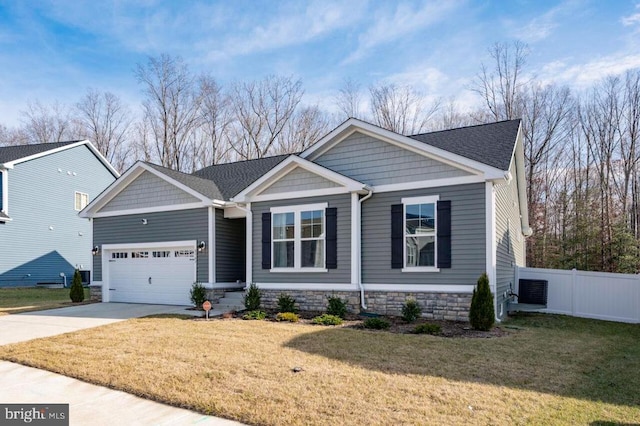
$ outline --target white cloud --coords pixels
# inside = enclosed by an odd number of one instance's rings
[[[212,54],[213,57],[244,55],[286,47],[299,45],[327,35],[337,30],[349,27],[362,18],[365,4],[363,0],[340,2],[316,1],[309,3],[296,3],[307,5],[305,9],[297,10],[293,7],[283,7],[281,12],[263,25],[252,25],[253,29],[247,34],[233,36],[222,42],[223,48],[215,50]],[[255,16],[257,20],[262,21],[264,17]]]
[[[552,8],[546,12],[540,15],[535,17],[523,25],[517,22],[518,27],[512,31],[514,37],[528,43],[534,43],[544,40],[553,34],[554,30],[560,26],[559,24],[563,19],[579,10],[583,7],[580,1],[574,0],[568,0]]]
[[[640,13],[636,13],[622,18],[621,17],[621,21],[624,26],[631,26],[640,23]]]
[[[447,84],[449,79],[443,72],[436,68],[428,66],[426,63],[421,65],[415,65],[401,72],[389,75],[383,79],[383,82],[392,83],[401,86],[409,86],[425,94],[437,94],[441,93],[442,87]]]
[[[624,73],[628,70],[640,67],[640,54],[630,53],[624,53],[598,58],[586,63],[578,64],[573,63],[570,65],[562,61],[555,61],[545,65],[542,69],[539,75],[540,80],[547,83],[553,82],[568,85],[578,89],[590,88],[593,84],[610,75],[616,75]]]
[[[452,0],[443,2],[422,2],[414,6],[406,2],[402,3],[388,2],[383,5],[397,5],[393,11],[386,7],[375,12],[372,25],[359,36],[359,46],[350,56],[345,59],[344,63],[350,63],[358,60],[365,56],[376,46],[393,42],[403,37],[448,19],[453,12],[461,6],[461,2]]]

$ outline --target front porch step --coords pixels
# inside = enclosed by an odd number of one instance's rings
[[[244,291],[230,291],[225,293],[224,297],[220,298],[217,304],[212,304],[212,310],[223,311],[227,312],[232,311],[240,311],[245,310],[244,301]]]

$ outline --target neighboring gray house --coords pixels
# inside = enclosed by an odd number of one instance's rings
[[[349,119],[302,153],[213,166],[188,175],[139,161],[80,214],[93,220],[94,244],[101,250],[94,262],[94,284],[101,284],[103,300],[149,303],[189,304],[189,289],[196,280],[218,289],[244,288],[247,281],[260,286],[266,306],[274,306],[279,293],[290,293],[303,309],[324,310],[327,296],[336,295],[347,299],[352,310],[397,314],[407,297],[416,298],[428,317],[467,320],[471,294],[479,276],[487,271],[495,298],[497,317],[505,316],[509,287],[515,283],[515,265],[525,265],[525,238],[529,233],[520,120],[514,120],[405,137],[356,119]]]
[[[91,267],[92,233],[91,223],[86,219],[78,217],[78,212],[118,177],[117,172],[89,141],[77,141],[0,147],[0,286],[29,286],[41,283],[70,283],[75,268],[89,271]]]

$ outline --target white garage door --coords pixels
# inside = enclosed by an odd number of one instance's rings
[[[189,294],[192,285],[196,278],[196,254],[193,247],[163,247],[157,248],[116,249],[107,252],[108,264],[109,298],[111,302],[146,303],[155,304],[191,305]]]

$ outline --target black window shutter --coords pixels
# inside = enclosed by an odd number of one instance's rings
[[[438,201],[437,206],[437,253],[438,263],[437,267],[442,268],[451,268],[451,201],[447,200],[448,201]]]
[[[404,258],[403,260],[404,252],[403,248],[404,246],[404,217],[403,219],[404,211],[403,204],[399,204],[395,205],[391,205],[391,269],[401,269],[404,265]]]
[[[326,208],[325,212],[326,228],[326,269],[337,269],[337,208]]]
[[[271,213],[262,213],[262,269],[271,269]]]

